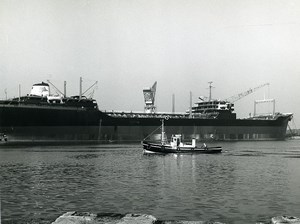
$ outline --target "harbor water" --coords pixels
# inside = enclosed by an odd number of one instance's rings
[[[1,219],[2,223],[16,223],[20,220],[43,220],[50,223],[63,213],[70,211],[86,211],[96,213],[139,213],[150,214],[161,220],[191,220],[214,221],[237,224],[244,223],[268,222],[271,217],[282,215],[300,216],[300,140],[288,140],[286,141],[229,142],[214,143],[209,145],[222,145],[224,153],[215,155],[143,155],[141,144],[78,146],[48,146],[0,147],[0,161]]]

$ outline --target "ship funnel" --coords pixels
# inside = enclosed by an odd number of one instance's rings
[[[49,96],[49,84],[43,82],[41,83],[35,84],[33,85],[31,90],[30,95],[35,96],[39,96],[44,97]]]

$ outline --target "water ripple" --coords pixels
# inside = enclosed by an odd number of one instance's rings
[[[267,220],[274,215],[287,214],[299,216],[298,211],[300,204],[300,168],[297,160],[300,156],[298,146],[293,142],[273,142],[251,143],[224,143],[225,153],[218,155],[168,155],[164,156],[150,155],[143,155],[139,145],[87,147],[62,147],[36,148],[0,149],[1,196],[2,210],[2,220],[6,222],[17,219],[37,219],[46,217],[52,221],[58,216],[67,211],[87,211],[97,213],[141,213],[152,214],[156,217],[163,220],[212,220],[230,223],[254,223],[260,220]]]

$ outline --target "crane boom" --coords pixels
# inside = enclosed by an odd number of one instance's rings
[[[230,97],[226,99],[225,100],[225,101],[233,103],[234,102],[235,102],[240,99],[250,94],[263,87],[267,85],[271,85],[269,83],[266,83],[262,84],[256,87],[252,88],[250,88],[250,89],[246,91]]]

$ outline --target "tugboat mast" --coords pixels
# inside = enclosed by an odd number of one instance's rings
[[[162,132],[161,133],[161,141],[162,145],[165,144],[165,136],[164,123],[164,119],[161,119],[162,123],[161,128]]]

